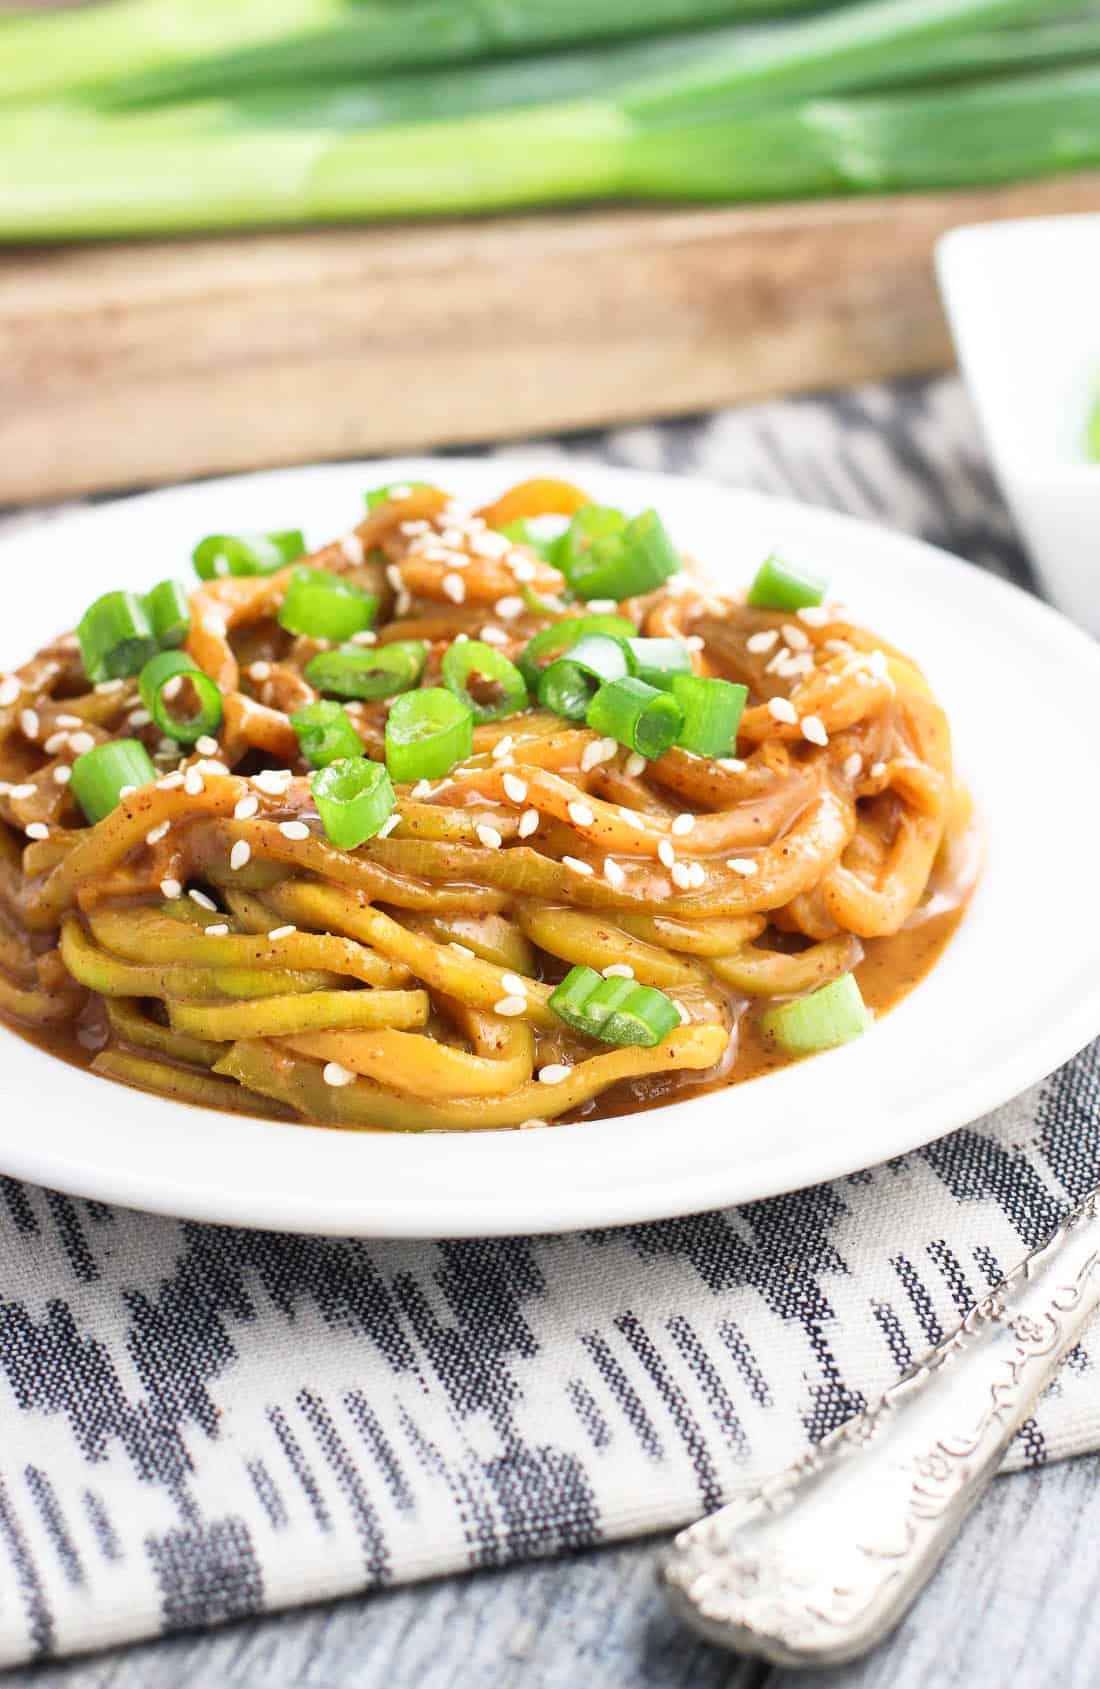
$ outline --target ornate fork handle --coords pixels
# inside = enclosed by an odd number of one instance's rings
[[[848,1661],[872,1647],[902,1616],[938,1564],[961,1524],[999,1466],[1004,1450],[1086,1325],[1100,1298],[1100,1191],[1098,1186],[1046,1242],[972,1309],[954,1334],[932,1350],[879,1399],[787,1469],[678,1535],[662,1567],[663,1580],[677,1612],[713,1642],[787,1666],[823,1666]]]

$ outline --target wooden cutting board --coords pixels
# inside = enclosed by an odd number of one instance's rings
[[[600,210],[439,224],[308,231],[201,240],[6,250],[0,261],[0,504],[302,461],[505,438],[704,410],[739,400],[946,367],[952,356],[931,270],[932,243],[945,229],[971,220],[1100,209],[1100,172],[992,190],[721,210]]]

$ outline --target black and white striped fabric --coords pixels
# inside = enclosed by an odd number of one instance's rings
[[[824,1187],[702,1217],[556,1239],[376,1244],[253,1233],[169,1222],[0,1180],[0,1665],[215,1621],[334,1594],[591,1545],[688,1520],[838,1424],[944,1332],[1100,1174],[1100,1046],[1009,1107],[915,1154]],[[917,532],[1028,586],[1030,574],[993,488],[959,385],[945,381],[753,407],[709,418],[547,444],[548,456],[584,454],[791,493]],[[1100,1445],[1100,1394],[1088,1348],[1079,1349],[1010,1452],[1010,1465],[1034,1464]]]

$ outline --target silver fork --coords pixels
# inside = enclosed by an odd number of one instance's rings
[[[683,1618],[712,1642],[786,1666],[820,1667],[846,1662],[869,1650],[897,1624],[930,1576],[996,1471],[1008,1444],[1083,1331],[1100,1298],[1100,1185],[1075,1208],[1049,1239],[971,1310],[953,1335],[931,1350],[878,1399],[784,1471],[679,1534],[662,1564],[661,1575],[672,1604]]]

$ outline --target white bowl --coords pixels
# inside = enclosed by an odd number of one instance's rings
[[[1043,587],[1058,606],[1092,633],[1100,636],[1100,466],[1087,461],[1084,438],[1087,418],[1100,373],[1100,215],[1074,215],[976,225],[952,230],[939,241],[936,256],[940,285],[957,351],[1006,499],[1032,553]]]

